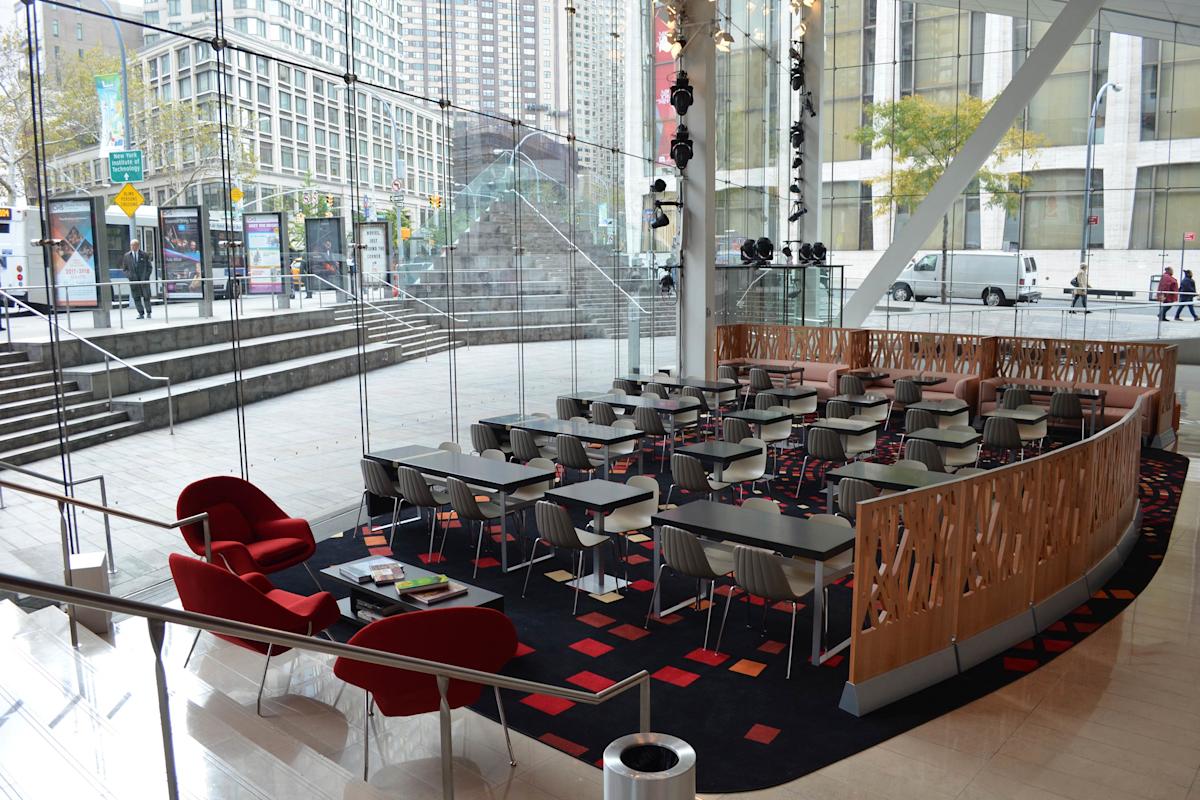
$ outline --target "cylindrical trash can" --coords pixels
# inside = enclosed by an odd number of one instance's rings
[[[638,733],[619,738],[610,744],[603,753],[604,800],[695,800],[695,752],[689,744],[674,736],[656,733]]]

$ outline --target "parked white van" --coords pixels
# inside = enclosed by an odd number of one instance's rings
[[[978,299],[990,306],[1012,305],[1018,302],[1037,302],[1042,297],[1038,286],[1036,261],[1033,257],[1010,253],[992,254],[973,252],[951,252],[947,254],[949,265],[947,270],[940,253],[919,254],[904,270],[890,288],[891,295],[896,301],[922,300],[941,297],[944,282],[946,296],[955,299]]]

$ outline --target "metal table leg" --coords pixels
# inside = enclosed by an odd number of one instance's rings
[[[812,665],[817,666],[821,664],[821,651],[824,635],[824,561],[816,560],[815,565],[815,576],[813,594],[812,644],[811,661]]]

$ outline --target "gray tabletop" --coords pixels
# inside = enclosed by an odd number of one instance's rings
[[[907,434],[907,438],[929,441],[941,447],[956,448],[964,448],[981,441],[982,435],[974,430],[968,431],[962,431],[945,428],[924,428]]]
[[[590,400],[604,402],[619,408],[630,409],[642,406],[650,407],[661,413],[678,414],[696,410],[698,402],[689,398],[690,402],[679,400],[657,399],[650,397],[611,394],[592,397]]]
[[[585,442],[604,444],[611,444],[638,439],[644,432],[634,429],[564,420],[544,418],[527,418],[511,423],[508,427],[521,429],[538,433],[563,434],[574,436]]]
[[[907,408],[924,410],[936,415],[942,415],[949,416],[958,414],[968,409],[968,405],[965,401],[954,399],[956,400],[928,401],[922,401],[906,407]]]
[[[826,522],[819,522],[786,515],[769,514],[705,500],[698,500],[653,515],[652,522],[655,526],[672,525],[705,537],[770,549],[785,555],[825,561],[852,548],[855,542],[855,529]]]
[[[724,468],[736,461],[753,456],[762,452],[760,448],[742,444],[723,441],[707,441],[701,443],[675,448],[675,453],[692,456],[706,463],[720,463]]]
[[[981,416],[988,417],[1004,417],[1013,419],[1019,423],[1026,424],[1035,424],[1048,418],[1048,409],[1039,411],[1027,411],[1016,409],[1003,409],[1001,408],[986,412]]]
[[[831,397],[830,400],[842,401],[854,406],[863,407],[872,407],[887,404],[889,401],[887,397],[881,395],[865,394],[848,395],[844,394],[840,394]]]
[[[740,419],[752,424],[764,425],[783,421],[792,418],[791,411],[787,412],[753,409],[746,409],[725,414],[724,416],[728,418],[735,418]]]
[[[544,498],[565,505],[606,513],[619,508],[647,500],[653,497],[653,491],[607,480],[587,480],[545,491]]]
[[[816,427],[830,429],[839,433],[860,434],[880,429],[882,425],[881,421],[854,420],[838,418],[823,418],[810,423],[810,427]]]
[[[844,478],[851,478],[865,481],[879,488],[898,490],[914,489],[945,482],[956,479],[954,475],[941,472],[936,472],[908,467],[862,461],[857,461],[829,470],[826,474],[826,480],[834,484]]]
[[[423,473],[444,477],[455,477],[472,484],[487,487],[506,492],[529,485],[545,482],[555,476],[555,470],[549,470],[512,463],[428,448],[409,447],[368,453],[367,457],[390,462],[394,466],[412,466]],[[406,452],[420,449],[426,452]]]

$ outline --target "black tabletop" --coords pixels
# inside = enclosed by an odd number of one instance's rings
[[[1013,419],[1019,423],[1024,424],[1035,424],[1048,418],[1048,409],[1039,411],[1029,411],[1014,409],[1005,409],[1001,408],[983,413],[983,417],[1005,417]]]
[[[817,392],[814,387],[799,385],[794,385],[790,386],[777,386],[770,389],[764,390],[760,393],[772,395],[782,400],[792,400],[815,395]]]
[[[866,381],[877,380],[881,380],[890,377],[889,373],[874,369],[858,369],[848,371],[842,374],[854,376]]]
[[[677,414],[695,410],[699,401],[689,398],[690,403],[680,400],[657,399],[650,397],[611,394],[592,397],[591,400],[603,402],[619,408],[630,409],[642,406],[650,407],[661,413]]]
[[[786,515],[766,514],[706,500],[698,500],[653,515],[652,522],[655,526],[672,525],[704,537],[771,549],[785,555],[824,561],[852,548],[855,542],[855,529],[826,522],[819,522]]]
[[[790,365],[767,364],[748,362],[737,365],[740,371],[748,371],[753,368],[758,368],[772,374],[782,374],[784,375],[801,374],[805,371],[805,367],[794,364]]]
[[[963,448],[981,441],[982,437],[980,433],[973,431],[932,428],[924,428],[907,434],[908,439],[918,439],[932,442],[942,447],[955,448]]]
[[[740,419],[752,424],[764,425],[780,422],[786,419],[791,419],[792,415],[790,411],[786,412],[754,409],[745,409],[739,411],[727,413],[723,416]]]
[[[730,442],[713,440],[676,448],[674,452],[692,456],[706,463],[720,463],[723,468],[736,461],[751,457],[761,452],[761,448]]]
[[[854,406],[868,407],[872,407],[885,404],[889,402],[887,397],[881,395],[865,394],[857,394],[853,395],[839,394],[830,398],[831,400],[842,401]]]
[[[1013,383],[1009,384],[1003,384],[996,388],[999,393],[1011,388],[1024,389],[1032,395],[1043,396],[1050,396],[1056,393],[1072,394],[1084,398],[1092,398],[1097,399],[1106,396],[1106,390],[1093,388],[1075,387],[1064,387],[1034,384]]]
[[[509,427],[542,433],[555,434],[566,434],[574,436],[585,442],[604,444],[612,444],[637,439],[643,435],[641,431],[634,429],[555,419],[541,418],[527,418],[513,423]]]
[[[883,425],[878,421],[854,420],[839,418],[823,418],[812,422],[809,426],[831,429],[839,433],[860,434],[880,429]]]
[[[952,400],[932,401],[922,401],[906,407],[912,409],[918,409],[927,411],[936,415],[956,415],[968,409],[968,404],[964,401],[956,399]]]
[[[353,561],[334,565],[320,570],[321,574],[341,583],[349,585],[353,590],[370,596],[376,600],[391,604],[397,604],[409,610],[423,610],[431,608],[498,606],[502,609],[503,596],[485,589],[457,580],[453,581],[468,588],[467,594],[445,600],[432,606],[403,598],[391,584],[380,585],[370,582],[361,584],[343,577],[339,571],[339,567],[362,562],[382,561],[380,556],[368,556]],[[436,574],[418,566],[402,563],[405,580],[432,576]]]
[[[526,414],[515,413],[479,419],[479,423],[487,425],[507,429],[514,427],[516,423],[534,419],[544,419],[541,417],[536,417]]]
[[[915,375],[904,378],[897,378],[897,380],[908,380],[920,386],[926,387],[938,385],[945,383],[948,380],[944,377]]]
[[[955,476],[950,474],[880,463],[861,461],[856,461],[849,464],[830,470],[826,473],[826,480],[835,483],[844,478],[851,478],[865,481],[877,487],[896,490],[904,490],[923,487],[954,480]]]
[[[607,392],[577,392],[573,393],[566,393],[559,396],[564,397],[584,404],[588,404],[594,400],[598,400],[607,402],[612,395]]]
[[[389,461],[395,466],[411,466],[426,474],[456,477],[471,484],[487,487],[506,492],[525,486],[543,482],[554,477],[555,471],[474,456],[424,448],[399,448],[392,450],[367,453],[368,457],[383,461]],[[413,449],[420,449],[426,452],[402,452]]]
[[[364,457],[387,464],[393,467],[397,466],[401,460],[419,456],[435,454],[443,451],[437,448],[415,445],[408,445],[395,448],[374,451],[366,453]]]
[[[545,498],[566,505],[604,513],[626,506],[647,500],[653,497],[653,491],[611,481],[595,479],[583,481],[545,491]]]
[[[630,381],[642,385],[653,382],[664,386],[673,388],[692,387],[712,392],[739,388],[740,384],[734,381],[711,380],[701,376],[682,376],[633,374],[629,375],[619,376],[618,379]]]

